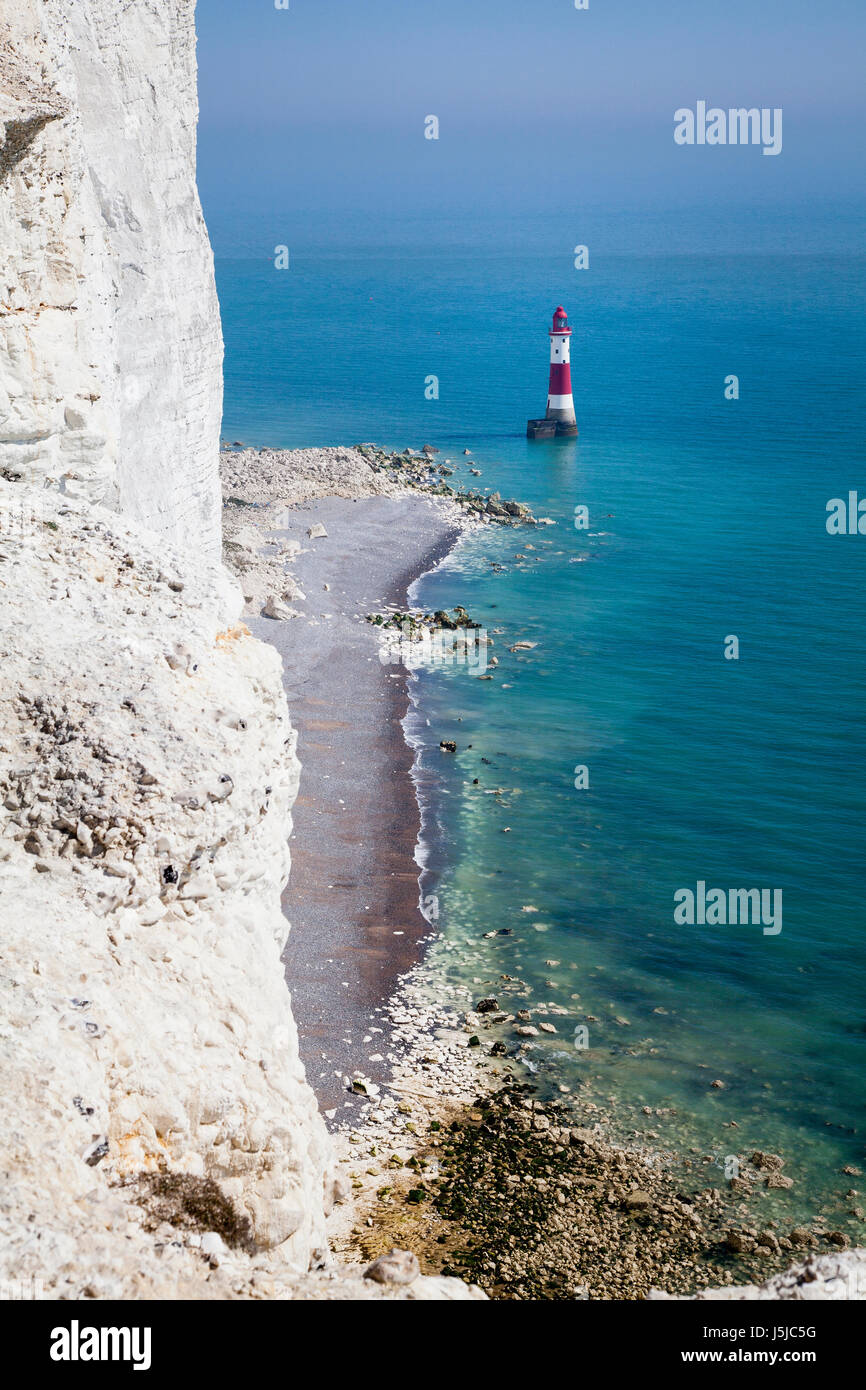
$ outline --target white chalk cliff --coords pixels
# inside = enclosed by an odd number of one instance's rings
[[[0,954],[0,1173],[0,1285],[53,1297],[465,1298],[461,1281],[421,1279],[392,1289],[329,1264],[325,1217],[336,1194],[329,1140],[304,1074],[280,958],[287,928],[279,903],[289,870],[288,835],[299,770],[277,656],[239,623],[243,596],[219,563],[220,507],[218,468],[222,348],[212,260],[195,185],[196,90],[194,0],[0,0]]]
[[[194,0],[140,0],[129,6],[114,0],[0,0],[0,472],[113,507],[167,537],[217,555],[220,525],[218,475],[222,345],[211,253],[194,180],[197,111]]]
[[[213,1179],[243,1217],[259,1249],[280,1247],[283,1263],[305,1272],[315,1249],[322,1248],[328,1140],[298,1058],[296,1034],[280,963],[287,928],[278,903],[288,872],[287,829],[299,771],[275,653],[238,626],[241,598],[216,564],[191,563],[106,511],[49,494],[24,522],[14,509],[18,484],[0,483],[0,514],[13,517],[22,534],[0,540],[3,618],[0,630],[0,914],[4,942],[2,1090],[12,1101],[2,1115],[5,1188],[2,1247],[15,1276],[64,1278],[89,1264],[89,1283],[114,1287],[109,1231],[124,1237],[140,1208],[111,1198],[120,1184],[158,1170]]]

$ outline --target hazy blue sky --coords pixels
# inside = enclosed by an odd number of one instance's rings
[[[372,210],[387,216],[498,209],[506,219],[532,207],[571,215],[576,208],[624,209],[746,204],[758,209],[861,201],[864,169],[864,70],[866,6],[859,0],[592,0],[588,11],[576,11],[570,0],[290,0],[290,10],[276,10],[272,0],[199,0],[200,179],[216,247],[236,241],[245,225],[266,237],[291,212],[297,237],[303,217]],[[702,98],[719,106],[783,107],[784,151],[773,159],[752,148],[682,148],[673,144],[673,112]],[[424,140],[424,116],[440,118],[439,142]]]

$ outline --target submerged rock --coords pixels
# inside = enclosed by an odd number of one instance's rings
[[[760,1170],[773,1171],[780,1171],[784,1166],[784,1159],[780,1156],[772,1153],[761,1151],[756,1151],[752,1153],[750,1160],[753,1166]]]

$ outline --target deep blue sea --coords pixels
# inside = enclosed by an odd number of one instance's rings
[[[440,936],[432,958],[443,982],[493,993],[502,974],[527,982],[529,1004],[564,1008],[532,1051],[540,1081],[617,1099],[623,1125],[701,1157],[774,1149],[796,1185],[776,1203],[787,1216],[818,1217],[866,1238],[847,1164],[866,1170],[866,934],[864,852],[866,733],[866,537],[827,534],[827,500],[866,490],[866,258],[845,248],[817,251],[808,218],[765,236],[754,218],[716,250],[706,234],[692,253],[681,223],[609,238],[584,272],[539,232],[539,218],[502,228],[492,209],[486,223],[391,217],[380,229],[337,229],[292,247],[290,270],[276,271],[270,257],[216,261],[226,343],[225,438],[288,447],[374,440],[400,449],[431,443],[453,462],[459,480],[523,499],[557,525],[529,530],[491,528],[464,541],[448,565],[422,582],[416,601],[427,610],[462,603],[494,638],[495,679],[481,682],[464,671],[425,671],[415,686],[432,879],[440,904]],[[527,442],[524,422],[546,406],[549,318],[560,301],[569,310],[579,440]],[[782,931],[766,935],[759,924],[677,924],[673,894],[701,881],[709,888],[782,890]],[[589,507],[589,529],[574,528],[577,505]],[[739,377],[739,400],[723,396],[728,375]],[[424,398],[428,376],[439,377],[439,400]],[[588,1048],[574,1047],[574,1027],[587,1026]],[[589,787],[575,788],[575,766],[586,766]],[[457,740],[456,758],[439,753],[443,738]],[[725,659],[728,637],[739,639],[739,659]]]

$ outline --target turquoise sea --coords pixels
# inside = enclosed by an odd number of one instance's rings
[[[574,270],[567,231],[556,237],[539,216],[501,226],[492,212],[466,223],[407,217],[295,239],[289,271],[276,271],[270,254],[216,260],[226,342],[225,438],[287,447],[375,440],[399,449],[433,443],[458,469],[453,479],[521,498],[557,524],[532,531],[492,528],[470,538],[416,594],[425,610],[463,604],[495,640],[496,677],[481,682],[461,671],[423,673],[415,688],[429,883],[441,906],[433,963],[444,981],[494,993],[502,974],[527,982],[528,1002],[565,1008],[532,1052],[539,1084],[617,1096],[622,1126],[706,1158],[770,1148],[783,1154],[795,1187],[775,1200],[784,1217],[823,1219],[866,1241],[846,1164],[866,1170],[866,934],[864,854],[866,723],[866,536],[828,536],[826,502],[856,489],[865,498],[866,262],[849,227],[817,244],[807,216],[766,229],[758,217],[728,220],[724,237],[690,237],[681,217],[593,238],[588,271]],[[678,925],[673,895],[702,881],[710,887],[781,889],[783,930],[766,935],[759,925]],[[579,440],[527,442],[524,422],[545,409],[549,318],[560,301],[569,310]],[[589,529],[574,528],[575,506],[589,507]],[[728,375],[739,377],[739,400],[723,398]],[[739,638],[739,660],[724,659],[725,639]],[[424,398],[428,376],[439,377],[439,400]],[[573,1046],[576,1025],[588,1028],[588,1049]],[[456,758],[439,753],[441,738],[457,740]],[[589,787],[575,788],[575,766],[586,766]]]

